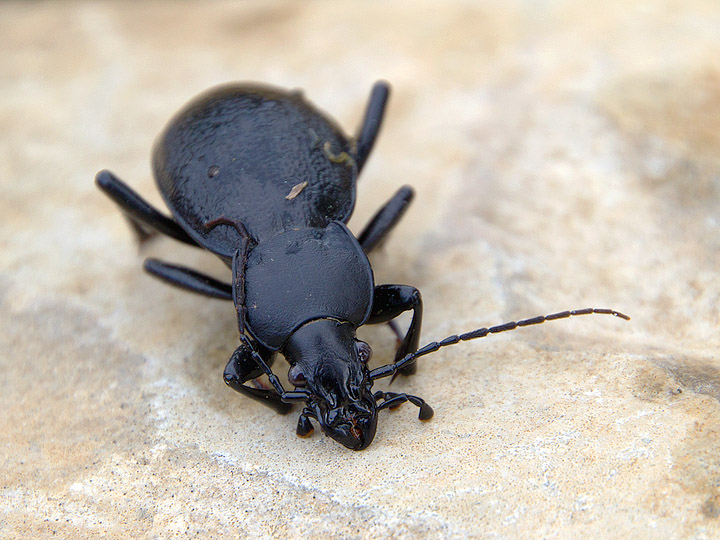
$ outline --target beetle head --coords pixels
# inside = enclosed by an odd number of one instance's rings
[[[368,377],[369,371],[366,364],[370,357],[370,346],[355,338],[355,328],[352,324],[331,319],[319,319],[303,325],[290,338],[283,351],[291,364],[288,376],[290,383],[309,392],[310,397],[300,419],[312,417],[317,420],[325,434],[350,449],[359,450],[366,448],[373,440],[377,424],[377,405],[372,393],[372,380]],[[312,427],[307,424],[307,434]]]

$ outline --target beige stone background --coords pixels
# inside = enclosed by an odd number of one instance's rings
[[[716,0],[571,2],[566,1],[406,2],[2,2],[0,10],[0,538],[322,538],[469,538],[717,538],[720,534],[720,321],[720,5]],[[437,411],[431,423],[418,423],[414,406],[383,414],[373,446],[355,454],[319,434],[306,441],[294,436],[297,413],[282,417],[224,387],[220,374],[237,341],[232,306],[168,288],[140,271],[143,256],[159,256],[227,279],[227,269],[207,254],[161,239],[139,250],[118,210],[92,185],[95,172],[107,166],[157,205],[161,203],[148,169],[151,143],[166,121],[185,101],[211,85],[232,80],[255,80],[304,89],[309,98],[354,133],[372,83],[379,77],[391,81],[393,92],[383,132],[359,184],[358,204],[350,225],[356,232],[401,184],[414,184],[418,197],[386,246],[372,258],[377,281],[413,284],[424,293],[424,342],[472,328],[569,308],[614,307],[634,317],[630,323],[603,316],[575,318],[447,348],[423,360],[417,376],[396,381],[391,388],[423,396]],[[360,330],[375,349],[376,366],[392,357],[393,338],[385,326]]]

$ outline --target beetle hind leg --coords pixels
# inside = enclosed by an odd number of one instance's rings
[[[119,206],[129,221],[141,244],[153,236],[155,232],[161,233],[187,244],[199,247],[197,243],[171,218],[163,214],[146,201],[138,194],[108,170],[103,170],[97,174],[95,180],[98,187],[114,202]]]
[[[373,147],[381,126],[385,109],[389,95],[389,85],[383,81],[377,81],[372,89],[362,124],[356,137],[357,147],[356,160],[358,171],[361,171]]]

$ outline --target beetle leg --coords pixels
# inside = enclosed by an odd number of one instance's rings
[[[198,247],[197,243],[171,218],[166,216],[152,206],[133,190],[108,170],[102,170],[96,176],[95,181],[99,188],[118,205],[130,221],[141,242],[151,236],[145,228],[162,233],[184,243]]]
[[[374,292],[373,305],[367,323],[374,324],[388,322],[395,318],[405,311],[412,310],[413,314],[411,322],[406,334],[396,352],[395,362],[399,361],[408,354],[416,351],[419,343],[422,319],[422,301],[420,292],[416,288],[405,285],[391,285],[387,284],[375,287]],[[415,363],[409,363],[400,370],[401,374],[408,375],[415,373],[416,369]]]
[[[287,404],[302,400],[307,401],[311,398],[311,394],[305,390],[286,391],[279,379],[273,372],[264,358],[256,349],[254,344],[247,335],[241,334],[239,338],[241,342],[241,346],[236,349],[236,353],[241,350],[247,351],[247,354],[251,355],[252,359],[255,363],[256,367],[260,367],[262,371],[267,377],[273,388],[276,395],[276,398]]]
[[[311,436],[314,430],[312,423],[309,418],[314,415],[313,411],[307,407],[306,407],[300,415],[296,429],[296,433],[298,436],[303,438]]]
[[[409,186],[403,186],[379,209],[357,238],[365,252],[368,253],[384,240],[386,236],[398,222],[405,212],[414,195],[414,190]]]
[[[232,288],[230,285],[219,281],[213,278],[186,267],[177,265],[172,265],[156,259],[149,258],[144,261],[144,269],[149,273],[165,282],[188,291],[219,299],[228,300],[233,300]]]
[[[403,403],[407,401],[419,407],[419,419],[424,421],[429,420],[433,417],[434,411],[423,399],[416,396],[403,393],[396,393],[379,391],[374,394],[375,401],[382,399],[385,401],[378,405],[377,410],[381,410],[385,408],[394,409],[398,407]]]
[[[243,384],[264,374],[263,368],[259,366],[255,359],[255,354],[261,356],[268,367],[275,361],[275,352],[265,348],[258,344],[251,344],[247,339],[233,353],[224,371],[224,379],[227,385],[233,389],[272,408],[281,414],[286,414],[292,408],[291,404],[283,402],[279,394],[273,389],[265,389],[250,386]]]
[[[360,172],[370,153],[380,130],[389,93],[389,87],[387,83],[383,81],[378,81],[372,88],[362,125],[359,130],[356,139],[357,144],[356,159],[358,173]]]

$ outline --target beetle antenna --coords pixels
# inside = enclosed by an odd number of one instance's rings
[[[412,353],[408,354],[400,360],[392,364],[385,365],[370,371],[369,378],[372,380],[393,375],[403,367],[410,364],[416,359],[436,351],[442,347],[456,344],[462,341],[467,341],[485,337],[489,335],[512,330],[522,327],[539,324],[549,321],[583,315],[597,314],[610,315],[626,320],[630,320],[629,316],[615,310],[602,308],[586,308],[577,310],[568,310],[548,315],[535,317],[518,321],[507,322],[498,326],[480,328],[463,334],[450,336],[440,341],[431,342]]]

